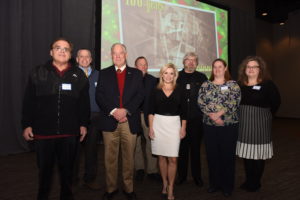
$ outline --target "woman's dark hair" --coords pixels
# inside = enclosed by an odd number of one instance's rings
[[[271,77],[268,71],[267,66],[265,62],[261,57],[257,56],[247,56],[242,62],[239,67],[238,82],[238,83],[242,85],[246,85],[248,82],[248,77],[246,74],[246,70],[247,66],[250,61],[256,61],[258,64],[259,69],[259,73],[257,82],[259,83],[263,82],[267,80],[271,80]]]
[[[212,66],[211,75],[209,79],[211,81],[212,81],[216,78],[215,77],[213,73],[213,68],[215,63],[219,61],[220,62],[224,65],[225,69],[227,66],[227,71],[226,69],[224,77],[226,83],[227,81],[231,80],[231,76],[229,72],[229,69],[228,69],[226,61],[220,58],[215,59],[212,63]]]

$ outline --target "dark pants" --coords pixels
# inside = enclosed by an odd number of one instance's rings
[[[260,188],[261,184],[261,181],[260,183],[264,170],[265,162],[264,160],[260,160],[244,159],[244,164],[246,175],[246,179],[245,183],[248,188],[254,190]]]
[[[39,170],[39,179],[38,200],[47,200],[50,192],[53,175],[53,171],[55,163],[57,162],[59,172],[61,189],[60,192],[60,200],[73,200],[72,187],[72,174],[75,157],[78,145],[78,137],[71,137],[52,139],[43,139],[35,141],[35,146],[37,154],[37,162]]]
[[[92,112],[91,115],[90,124],[88,128],[88,133],[82,143],[82,147],[80,144],[76,155],[76,160],[74,170],[74,182],[78,182],[79,180],[80,157],[80,153],[83,148],[84,154],[84,182],[88,183],[93,182],[96,178],[97,174],[97,170],[98,152],[97,143],[99,142],[99,138],[102,137],[99,125],[99,121],[100,115],[96,112]]]
[[[188,170],[189,154],[190,156],[192,177],[197,180],[202,179],[201,174],[201,169],[200,150],[200,146],[202,138],[203,126],[202,122],[202,118],[195,118],[193,119],[187,120],[187,122],[186,133],[187,133],[185,138],[181,140],[180,145],[179,155],[178,162],[178,179],[181,180],[186,180]]]
[[[226,126],[220,127],[214,126],[204,125],[204,139],[206,147],[207,158],[208,162],[209,174],[210,187],[222,189],[225,192],[229,192],[231,193],[234,187],[235,161],[235,154],[237,138],[238,128],[238,124]]]
[[[99,121],[100,116],[99,113],[91,113],[91,123],[89,127],[88,134],[84,142],[85,165],[84,180],[86,183],[91,182],[95,180],[97,175],[97,165],[98,155],[97,142],[99,141],[99,137],[102,137],[101,132],[99,126]]]

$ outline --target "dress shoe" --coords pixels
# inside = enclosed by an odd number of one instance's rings
[[[245,190],[247,190],[249,188],[249,184],[246,182],[244,182],[244,183],[240,185],[240,189]]]
[[[124,191],[123,192],[125,196],[126,196],[127,200],[137,200],[137,196],[136,196],[135,192],[132,192],[128,193]]]
[[[209,187],[207,191],[209,193],[214,193],[218,191],[218,189],[214,187]]]
[[[194,184],[195,182],[196,186],[201,187],[205,184],[203,183],[202,179],[198,178],[196,179],[194,179]]]
[[[167,200],[175,200],[175,196],[173,195],[171,196],[167,196]]]
[[[90,189],[93,190],[100,190],[101,188],[100,184],[94,181],[92,182],[88,182],[84,183],[84,187],[85,186]]]
[[[103,200],[112,200],[114,196],[118,193],[118,190],[115,190],[115,191],[108,193],[110,192],[105,192],[103,196]]]
[[[231,196],[231,192],[223,192],[223,196],[226,197],[226,198]]]
[[[261,184],[257,184],[259,185],[250,185],[246,190],[246,191],[251,192],[258,192],[260,190],[261,186]]]
[[[167,193],[161,193],[161,197],[164,199],[167,199],[168,196]]]
[[[145,173],[143,169],[140,169],[136,171],[135,180],[138,181],[143,181]]]
[[[168,187],[163,187],[163,189],[161,195],[163,199],[167,199],[168,195]]]
[[[161,182],[162,180],[160,174],[156,173],[151,173],[147,175],[148,178],[155,181]]]

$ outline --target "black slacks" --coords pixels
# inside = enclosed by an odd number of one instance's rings
[[[102,137],[99,125],[99,120],[100,116],[99,113],[94,112],[92,113],[91,114],[91,121],[88,132],[87,136],[84,142],[84,147],[85,163],[84,180],[86,183],[91,182],[95,180],[97,175],[97,165],[98,155],[97,142],[99,141],[99,137]]]
[[[75,163],[73,181],[75,182],[79,182],[80,178],[79,179],[80,157],[81,152],[83,149],[84,155],[84,174],[83,179],[85,183],[90,183],[96,180],[97,175],[98,157],[98,153],[99,149],[97,148],[100,137],[102,137],[101,131],[99,125],[99,120],[100,116],[98,112],[91,112],[90,124],[88,128],[88,133],[85,138],[81,145],[79,144],[78,150],[76,154],[76,159]]]
[[[238,131],[238,124],[232,124],[234,125],[222,126],[223,127],[204,125],[204,138],[206,149],[208,163],[209,173],[209,182],[211,188],[221,189],[225,192],[231,193],[234,187],[235,169],[235,154],[236,146]]]
[[[190,156],[192,177],[197,180],[201,179],[202,181],[201,172],[200,146],[202,138],[203,126],[201,117],[197,118],[195,118],[187,120],[187,122],[186,133],[187,133],[185,138],[181,140],[180,145],[178,163],[178,179],[181,180],[186,180],[187,176],[188,168],[189,156]]]
[[[35,141],[35,148],[37,155],[37,163],[39,170],[39,186],[37,200],[47,200],[50,192],[53,175],[53,170],[56,162],[57,163],[59,172],[61,189],[60,190],[60,200],[73,200],[72,188],[72,174],[75,158],[76,153],[78,146],[78,137],[74,136],[69,137],[52,139],[41,139]]]

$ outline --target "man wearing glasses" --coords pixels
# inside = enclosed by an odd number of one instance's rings
[[[82,70],[76,66],[71,65],[69,61],[71,57],[72,45],[69,41],[63,38],[59,38],[52,43],[50,53],[52,59],[45,64],[38,66],[31,71],[24,95],[22,115],[23,137],[28,141],[34,140],[37,154],[37,162],[39,170],[39,186],[37,200],[48,199],[55,162],[57,162],[59,171],[61,188],[60,197],[61,200],[74,200],[71,188],[72,184],[72,174],[75,156],[78,146],[78,138],[81,142],[86,135],[90,112],[89,89],[89,83],[87,78]]]
[[[198,63],[198,56],[193,52],[189,52],[184,56],[183,61],[184,69],[179,72],[179,76],[177,82],[184,88],[184,93],[186,101],[187,117],[186,137],[181,140],[179,153],[178,168],[178,177],[177,184],[182,184],[186,181],[188,173],[188,164],[190,160],[191,171],[194,182],[198,187],[203,187],[203,182],[201,172],[200,148],[202,137],[202,113],[199,107],[197,102],[198,94],[200,87],[208,78],[202,73],[197,71],[196,70]]]

